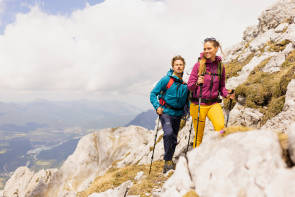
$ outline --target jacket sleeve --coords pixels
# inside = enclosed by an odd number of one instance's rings
[[[199,62],[195,64],[190,75],[189,79],[187,85],[188,83],[188,89],[191,91],[195,91],[195,90],[197,87],[196,82],[197,84],[198,78]]]
[[[166,89],[167,84],[169,81],[169,77],[166,76],[162,78],[156,85],[153,89],[150,94],[150,101],[156,111],[160,105],[158,99],[158,95],[159,95],[161,91],[165,91]]]
[[[228,96],[228,91],[225,87],[225,68],[223,65],[223,69],[221,79],[221,84],[220,88],[221,96],[226,97]]]

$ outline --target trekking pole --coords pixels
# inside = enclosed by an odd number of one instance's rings
[[[228,124],[229,118],[230,110],[232,106],[232,99],[230,99],[229,108],[227,114],[226,129]],[[231,90],[233,91],[229,94],[233,94],[234,92],[234,90]]]
[[[155,133],[156,131],[155,137],[153,151],[152,153],[150,166],[149,171],[149,175],[150,175],[152,164],[154,153],[155,148],[156,144],[157,137],[159,126],[159,116],[156,122],[156,128]]]
[[[198,129],[199,123],[200,110],[200,106],[201,102],[202,92],[203,84],[200,84],[200,92],[198,104],[198,114],[197,123],[197,127],[195,132],[194,145],[193,143],[194,148],[196,148],[197,140]]]
[[[190,141],[191,131],[193,126],[193,122],[192,120],[189,131],[189,135],[187,147],[185,154],[187,154],[189,146]]]

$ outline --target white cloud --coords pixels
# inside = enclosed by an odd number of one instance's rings
[[[0,0],[0,17],[2,15],[5,9],[5,0]],[[0,26],[2,24],[2,20],[0,18]]]
[[[202,40],[209,36],[215,36],[227,47],[241,40],[243,29],[249,25],[257,24],[257,17],[264,8],[270,4],[270,0],[262,0],[258,2],[253,0],[245,1],[230,0],[224,1],[169,0],[163,1],[139,0],[106,0],[105,2],[94,6],[88,5],[85,9],[75,12],[69,17],[49,15],[34,7],[28,14],[18,14],[15,23],[8,25],[3,35],[0,36],[0,87],[2,100],[12,100],[33,99],[39,97],[44,97],[49,99],[110,98],[123,100],[138,104],[143,103],[147,105],[149,90],[153,83],[166,73],[170,66],[170,60],[174,55],[181,54],[188,60],[188,67],[192,66],[202,48]],[[252,6],[255,2],[256,6]]]

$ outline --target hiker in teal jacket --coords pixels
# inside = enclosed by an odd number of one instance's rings
[[[177,137],[180,125],[181,118],[185,113],[186,107],[188,110],[188,91],[187,84],[183,82],[182,78],[185,65],[184,59],[180,56],[177,56],[172,59],[172,69],[169,70],[166,76],[163,77],[156,85],[150,94],[150,101],[158,114],[163,128],[164,134],[163,138],[164,142],[164,150],[165,152],[164,157],[165,163],[163,171],[164,173],[171,169],[175,168],[174,162],[173,164],[172,159],[177,143]]]

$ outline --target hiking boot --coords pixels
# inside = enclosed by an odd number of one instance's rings
[[[169,171],[170,170],[175,170],[175,165],[172,160],[168,160],[170,161],[165,161],[165,163],[163,169],[163,173],[165,173]]]
[[[220,130],[219,133],[221,134],[225,134],[225,130]]]

